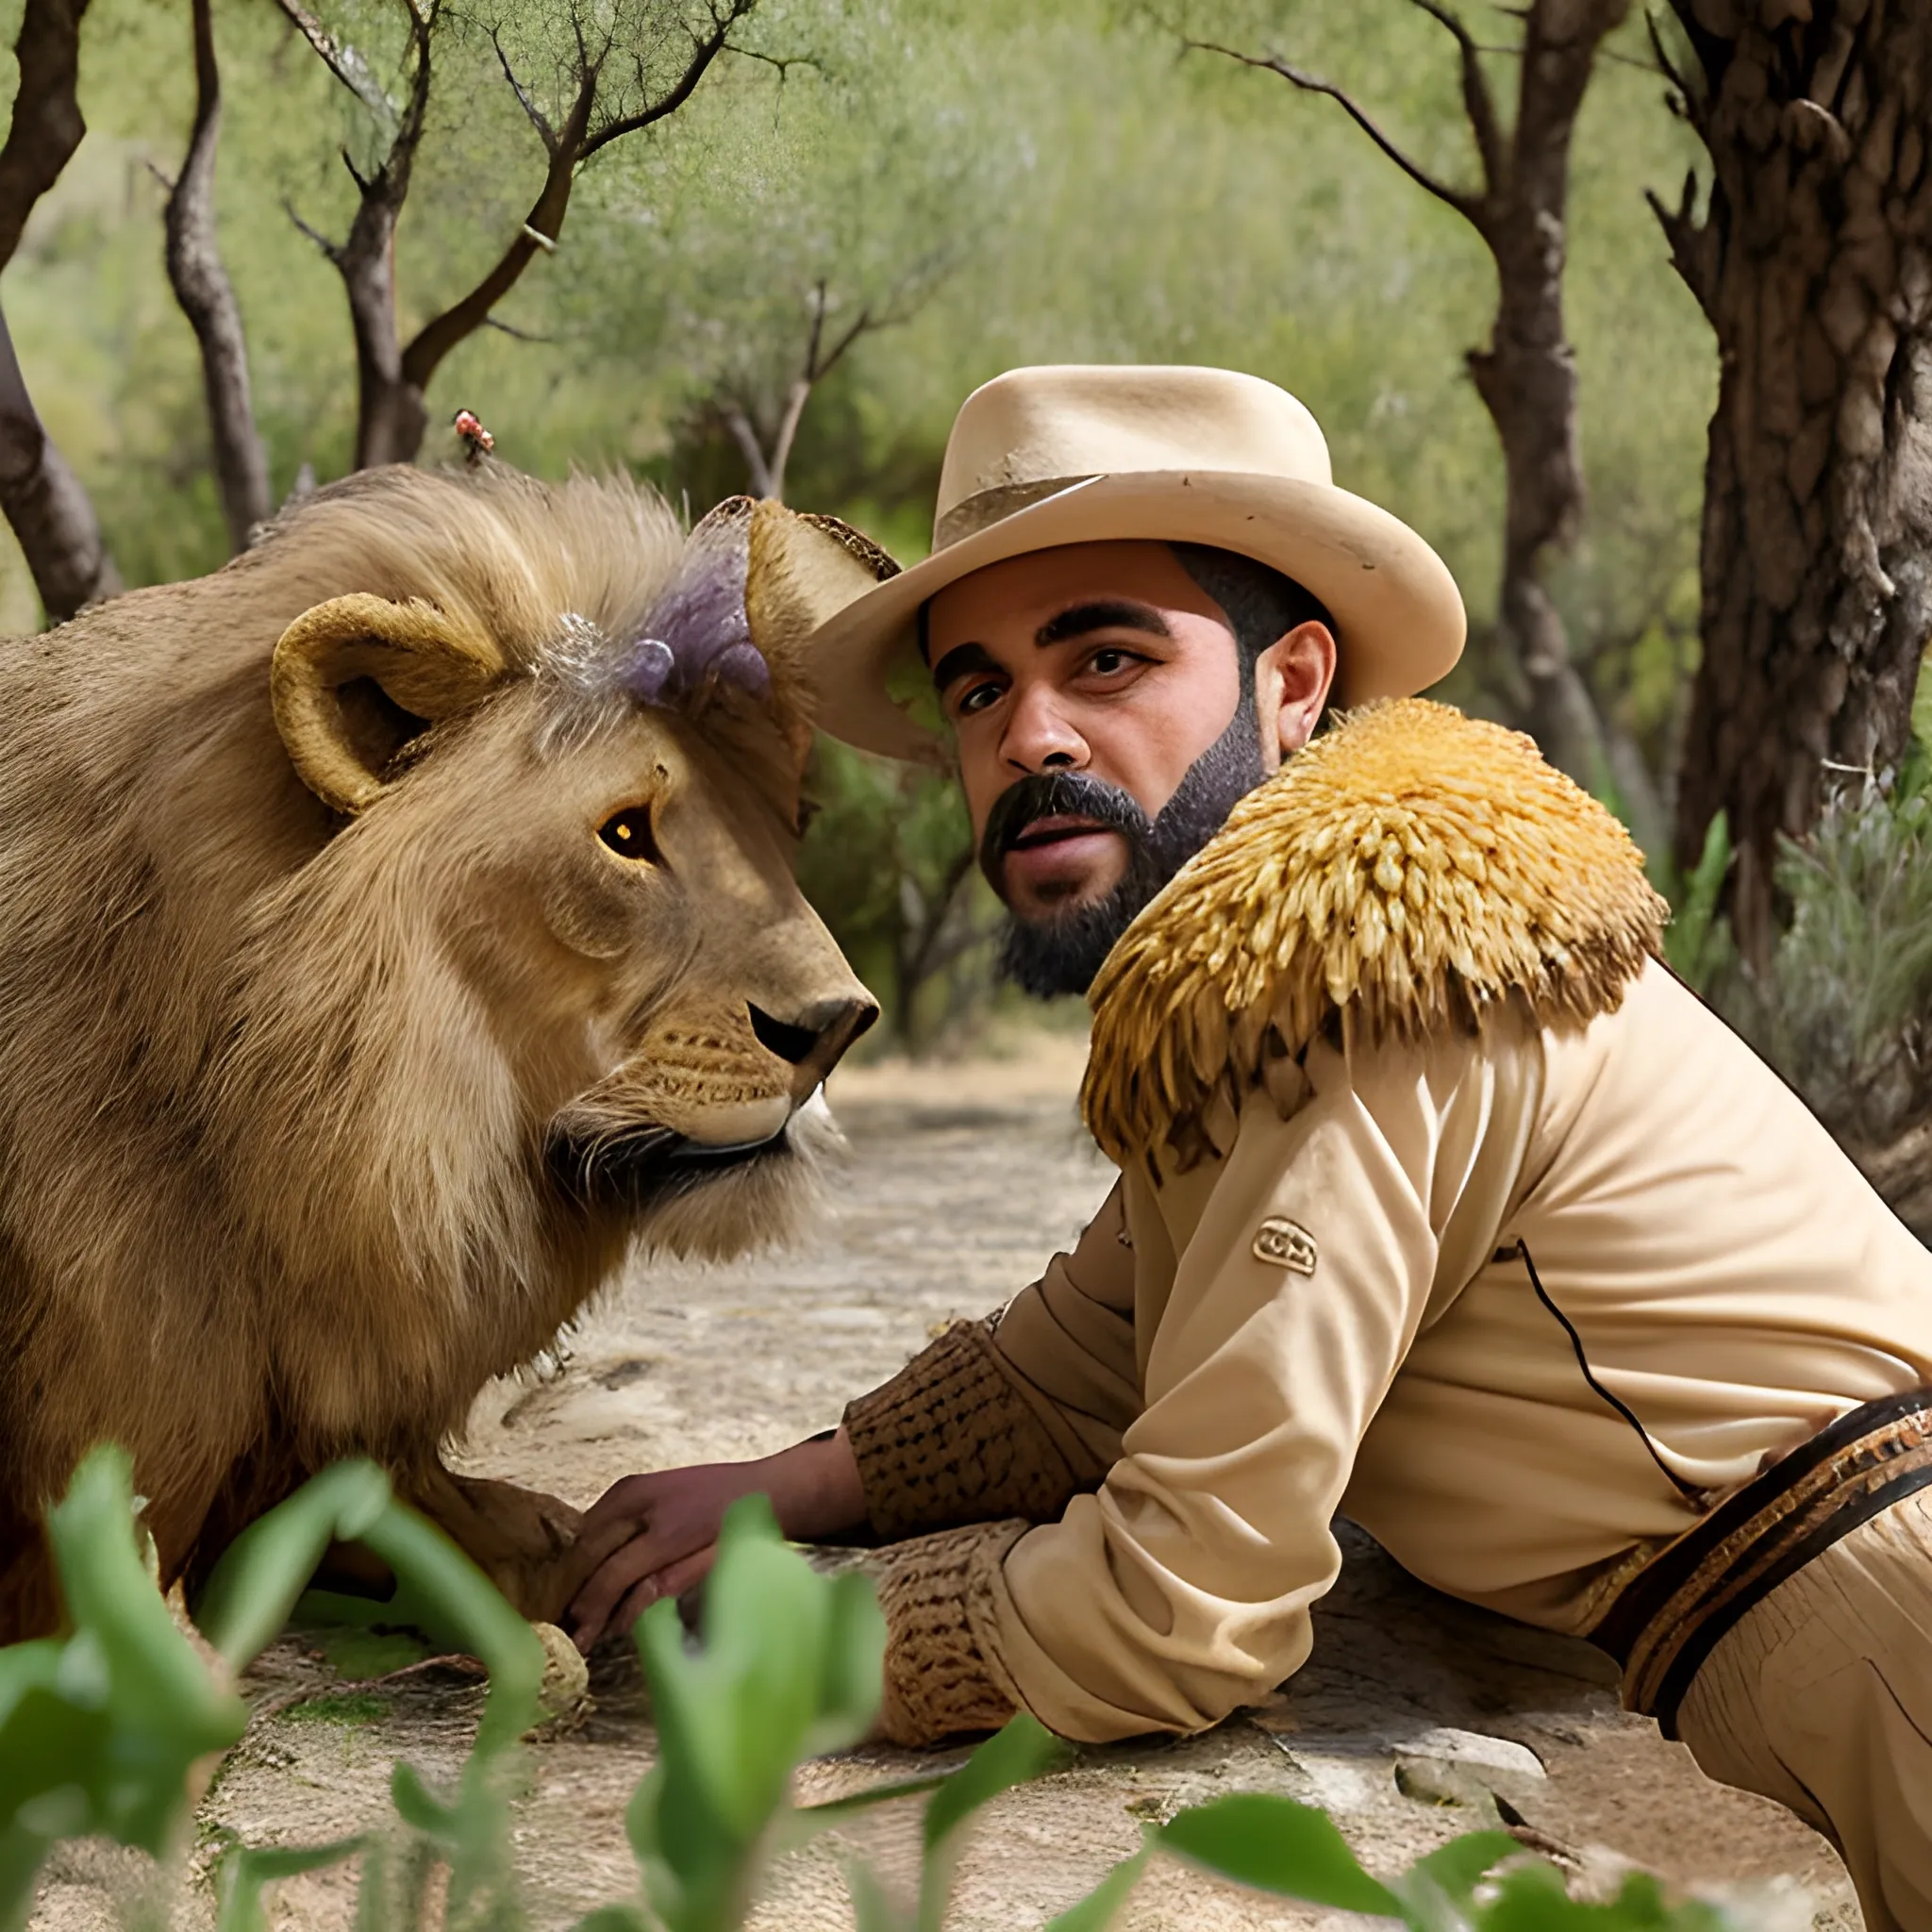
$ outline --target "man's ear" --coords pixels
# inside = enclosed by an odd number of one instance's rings
[[[1308,741],[1327,700],[1337,668],[1337,647],[1331,632],[1320,621],[1309,620],[1285,634],[1256,658],[1254,675],[1259,747],[1263,769],[1270,773]]]

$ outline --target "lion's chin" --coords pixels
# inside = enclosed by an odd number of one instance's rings
[[[771,1135],[758,1141],[708,1143],[649,1123],[584,1139],[560,1124],[546,1142],[546,1160],[555,1184],[582,1210],[622,1215],[641,1251],[694,1259],[726,1259],[793,1240],[818,1203],[824,1159],[845,1146],[820,1091]]]

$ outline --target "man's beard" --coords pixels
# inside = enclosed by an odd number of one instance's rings
[[[1028,922],[1009,912],[998,959],[999,974],[1037,998],[1085,991],[1119,938],[1176,872],[1216,834],[1236,804],[1264,779],[1253,698],[1246,694],[1225,731],[1188,770],[1172,797],[1152,821],[1126,791],[1079,771],[1043,774],[1023,778],[995,801],[982,838],[979,860],[982,871],[1001,896],[1003,865],[1013,840],[1040,818],[1061,814],[1085,818],[1120,834],[1127,845],[1127,869],[1106,895]]]

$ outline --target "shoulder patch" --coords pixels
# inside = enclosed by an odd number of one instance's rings
[[[1659,952],[1668,907],[1645,880],[1641,855],[1615,816],[1543,759],[1531,739],[1424,699],[1375,703],[1347,716],[1237,807],[1222,832],[1178,873],[1115,946],[1089,994],[1095,1017],[1081,1106],[1091,1132],[1115,1161],[1198,1145],[1197,1124],[1219,1089],[1237,1104],[1273,1061],[1299,1056],[1324,1026],[1339,1020],[1350,1039],[1413,1038],[1456,1024],[1476,1025],[1503,999],[1521,997],[1541,1024],[1582,1024],[1615,1008],[1649,956]]]
[[[1314,1274],[1318,1257],[1318,1248],[1314,1238],[1295,1222],[1285,1217],[1269,1217],[1259,1224],[1251,1250],[1257,1259],[1306,1275]]]

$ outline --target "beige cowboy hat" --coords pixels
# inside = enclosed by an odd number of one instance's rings
[[[1424,540],[1386,510],[1332,484],[1326,441],[1308,408],[1283,390],[1251,375],[1205,367],[1061,365],[1014,369],[976,390],[959,409],[944,454],[930,557],[856,598],[814,635],[821,728],[852,745],[899,758],[929,758],[935,742],[888,692],[891,672],[917,650],[917,611],[930,597],[976,570],[1037,550],[1097,541],[1140,539],[1197,543],[1237,551],[1288,575],[1319,597],[1334,617],[1340,650],[1338,694],[1344,705],[1417,692],[1444,675],[1461,655],[1467,617],[1450,571]]]

